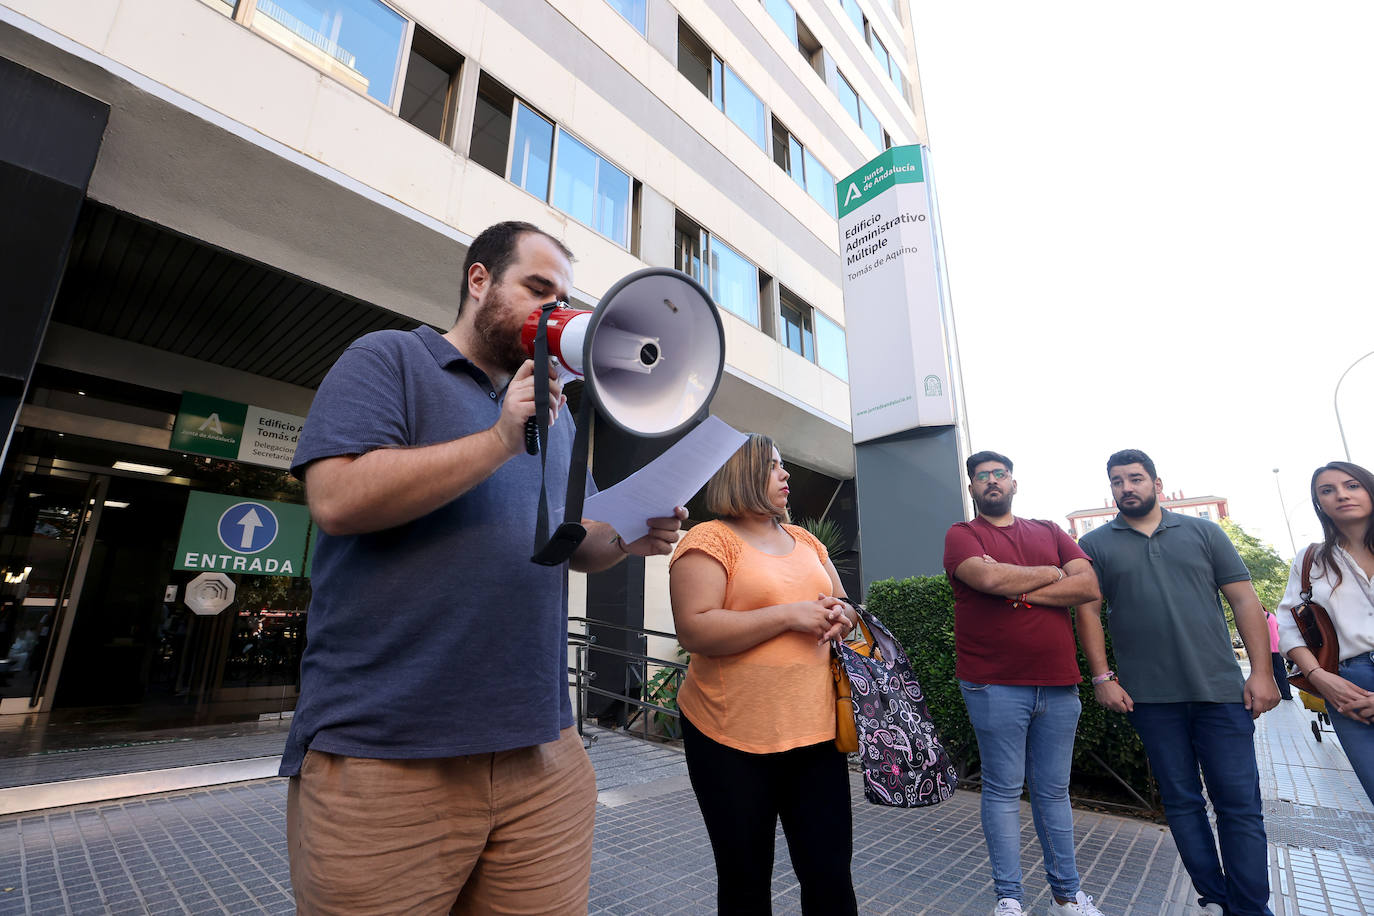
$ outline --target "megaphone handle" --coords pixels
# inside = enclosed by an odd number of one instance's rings
[[[538,421],[534,416],[528,418],[525,425],[524,436],[525,450],[530,455],[535,455],[539,454],[539,440]]]

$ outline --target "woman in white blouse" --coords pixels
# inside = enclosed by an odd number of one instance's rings
[[[1306,646],[1290,611],[1300,603],[1302,554],[1295,558],[1285,594],[1277,612],[1280,625],[1280,648],[1326,699],[1333,727],[1367,794],[1374,800],[1374,576],[1374,475],[1364,468],[1348,462],[1333,461],[1315,471],[1311,486],[1312,499],[1325,539],[1318,545],[1311,575],[1312,599],[1328,611],[1338,638],[1341,658],[1337,675],[1321,670],[1313,653]]]

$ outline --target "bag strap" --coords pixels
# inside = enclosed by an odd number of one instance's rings
[[[1312,595],[1311,573],[1318,545],[1312,542],[1307,548],[1304,555],[1301,574],[1301,591],[1300,596],[1303,602],[1310,602]]]

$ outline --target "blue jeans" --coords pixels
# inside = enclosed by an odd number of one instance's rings
[[[1028,783],[1034,825],[1042,848],[1048,882],[1057,899],[1072,900],[1081,887],[1075,861],[1072,811],[1068,791],[1076,727],[1081,710],[1077,685],[1046,687],[959,682],[978,743],[982,771],[981,819],[998,898],[1022,899],[1022,875],[1020,865],[1020,795]]]
[[[1335,710],[1334,706],[1327,704],[1332,725],[1351,764],[1367,795],[1374,801],[1374,725],[1346,717]],[[1374,691],[1374,653],[1367,653],[1341,661],[1338,672],[1341,676],[1364,689]]]
[[[1273,916],[1268,906],[1269,890],[1268,857],[1254,745],[1254,723],[1242,703],[1179,702],[1175,703],[1136,703],[1129,717],[1144,744],[1163,802],[1168,823],[1182,862],[1200,896],[1199,905],[1214,903],[1233,916]],[[1213,835],[1202,790],[1203,780],[1217,818],[1217,839]]]

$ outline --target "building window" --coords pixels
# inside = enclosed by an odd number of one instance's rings
[[[859,99],[856,91],[844,76],[837,72],[837,82],[836,86],[837,96],[845,109],[856,123],[860,123]]]
[[[775,116],[772,120],[773,157],[776,164],[790,175],[797,184],[808,192],[831,216],[835,216],[834,178],[796,138],[795,138]]]
[[[725,87],[724,110],[727,116],[748,135],[760,149],[766,149],[766,127],[764,106],[759,99],[727,65],[724,80]]]
[[[709,255],[711,280],[710,291],[717,304],[755,326],[759,325],[759,275],[756,267],[728,246],[713,237],[709,239]]]
[[[1200,518],[1206,520],[1211,520],[1211,512],[1207,509],[1200,509],[1198,513]]]
[[[799,299],[784,287],[780,292],[780,309],[784,346],[813,363],[816,359],[811,307]]]
[[[798,46],[798,39],[797,16],[792,6],[785,0],[764,0],[765,7],[770,16],[782,29],[794,46]]]
[[[718,306],[742,318],[756,327],[760,326],[759,309],[762,275],[755,266],[679,211],[675,225],[675,267],[695,278],[706,287]]]
[[[760,149],[766,150],[767,139],[764,107],[757,95],[679,18],[678,69],[697,89],[712,100],[713,104],[746,133]]]
[[[484,73],[479,80],[470,158],[628,249],[630,240],[630,216],[633,194],[632,178],[598,154],[592,148],[535,111],[499,83]]]
[[[444,143],[451,142],[456,103],[456,86],[462,63],[462,57],[424,29],[415,26],[401,98],[399,116]]]
[[[227,16],[232,18],[236,13],[237,0],[201,0],[204,4]]]
[[[857,3],[856,0],[840,0],[840,4],[846,15],[851,21],[860,34],[864,34],[864,16]]]
[[[389,107],[392,103],[407,21],[392,9],[376,0],[257,0],[250,25],[254,30],[307,60],[324,72]]]
[[[470,159],[502,177],[506,175],[507,157],[510,143],[514,95],[484,72],[479,78],[474,118],[474,123],[469,152]]]
[[[678,25],[678,54],[677,69],[694,86],[707,97],[712,97],[713,69],[714,56],[710,49],[683,20],[679,18]]]
[[[847,381],[847,355],[844,329],[820,311],[814,311],[817,353],[817,364],[842,380]]]
[[[870,26],[869,31],[869,44],[883,72],[890,75],[891,59],[889,54],[885,46]]]
[[[878,150],[884,150],[889,144],[884,143],[885,132],[870,108],[862,99],[858,99],[860,114],[860,126]]]
[[[646,31],[646,0],[607,0],[610,6],[618,12],[626,19],[643,35]]]
[[[879,150],[885,149],[883,128],[870,108],[860,97],[852,85],[842,74],[837,71],[837,96],[845,109]]]
[[[570,134],[559,132],[553,205],[624,247],[628,247],[628,231],[631,191],[631,182],[628,175],[608,162]]]
[[[548,198],[554,129],[552,122],[540,116],[522,102],[518,102],[509,174],[510,180],[535,196],[547,202]]]
[[[675,268],[691,276],[703,285],[709,287],[709,277],[706,276],[704,254],[707,248],[707,237],[706,232],[679,212],[676,216],[675,227]]]
[[[810,65],[814,72],[824,80],[825,76],[824,57],[822,46],[820,42],[802,20],[798,16],[797,25],[797,45],[800,52]]]
[[[836,215],[835,179],[815,158],[809,150],[803,150],[806,185],[806,190],[832,217]]]

